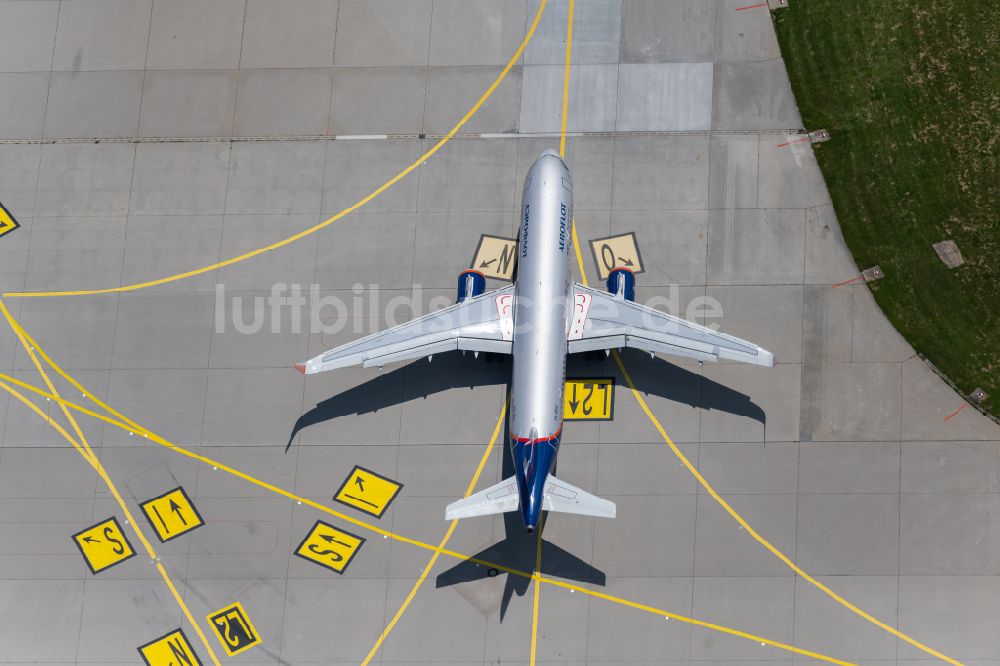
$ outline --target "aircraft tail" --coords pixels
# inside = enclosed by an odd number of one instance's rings
[[[616,507],[613,502],[597,497],[549,474],[545,482],[542,508],[547,511],[612,518],[616,516]],[[520,500],[515,477],[510,477],[478,493],[451,503],[446,507],[445,518],[450,520],[516,511],[520,508]]]

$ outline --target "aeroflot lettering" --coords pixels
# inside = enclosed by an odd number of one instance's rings
[[[529,212],[530,206],[526,203],[524,206],[523,221],[523,227],[521,236],[521,257],[524,258],[527,254],[527,245],[529,226]]]
[[[565,240],[566,236],[566,221],[567,209],[564,203],[560,203],[560,218],[559,241],[559,250],[565,252],[566,248]]]

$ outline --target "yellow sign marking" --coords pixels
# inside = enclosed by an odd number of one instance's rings
[[[318,519],[313,527],[295,551],[295,555],[316,563],[342,575],[366,539],[335,527]]]
[[[148,500],[140,505],[154,531],[162,542],[166,542],[205,524],[183,487],[178,487],[158,497]]]
[[[611,271],[617,268],[627,268],[638,274],[644,271],[634,231],[621,235],[591,240],[590,243],[595,262],[597,266],[600,279],[606,281]]]
[[[202,666],[202,662],[195,653],[183,631],[179,628],[138,648],[139,652],[147,666]]]
[[[335,495],[333,499],[343,504],[353,507],[380,519],[404,485],[359,466],[355,466]]]
[[[614,392],[614,378],[587,378],[585,379],[566,379],[564,394],[564,420],[613,420]]]
[[[0,237],[1,237],[18,228],[20,225],[13,216],[1,202],[0,205]]]
[[[212,613],[207,616],[208,623],[212,626],[229,656],[233,656],[261,643],[260,635],[250,621],[248,615],[239,601]]]
[[[132,546],[124,534],[120,525],[114,516],[71,536],[74,542],[80,550],[90,570],[95,575],[132,557],[136,554]]]
[[[510,281],[512,280],[517,260],[517,241],[514,239],[482,234],[472,262],[470,268],[482,272],[486,277]]]

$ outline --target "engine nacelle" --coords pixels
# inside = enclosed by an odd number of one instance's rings
[[[610,273],[607,282],[607,286],[608,292],[617,298],[629,301],[634,301],[635,295],[635,276],[633,271],[627,268],[615,268]]]
[[[459,274],[457,288],[457,298],[456,302],[460,303],[470,298],[474,298],[484,293],[486,284],[485,276],[479,271],[472,269],[466,270]]]

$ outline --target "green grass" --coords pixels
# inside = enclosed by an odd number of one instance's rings
[[[966,394],[979,385],[991,395],[984,406],[994,414],[1000,414],[1000,124],[1000,3],[995,0],[878,0],[874,2],[846,2],[842,0],[791,0],[790,7],[773,12],[778,37],[805,127],[831,129],[832,139],[815,150],[848,244],[860,268],[880,264],[887,277],[871,285],[881,309],[918,352],[926,356]],[[951,271],[940,260],[930,245],[945,238],[955,240],[967,263]]]

